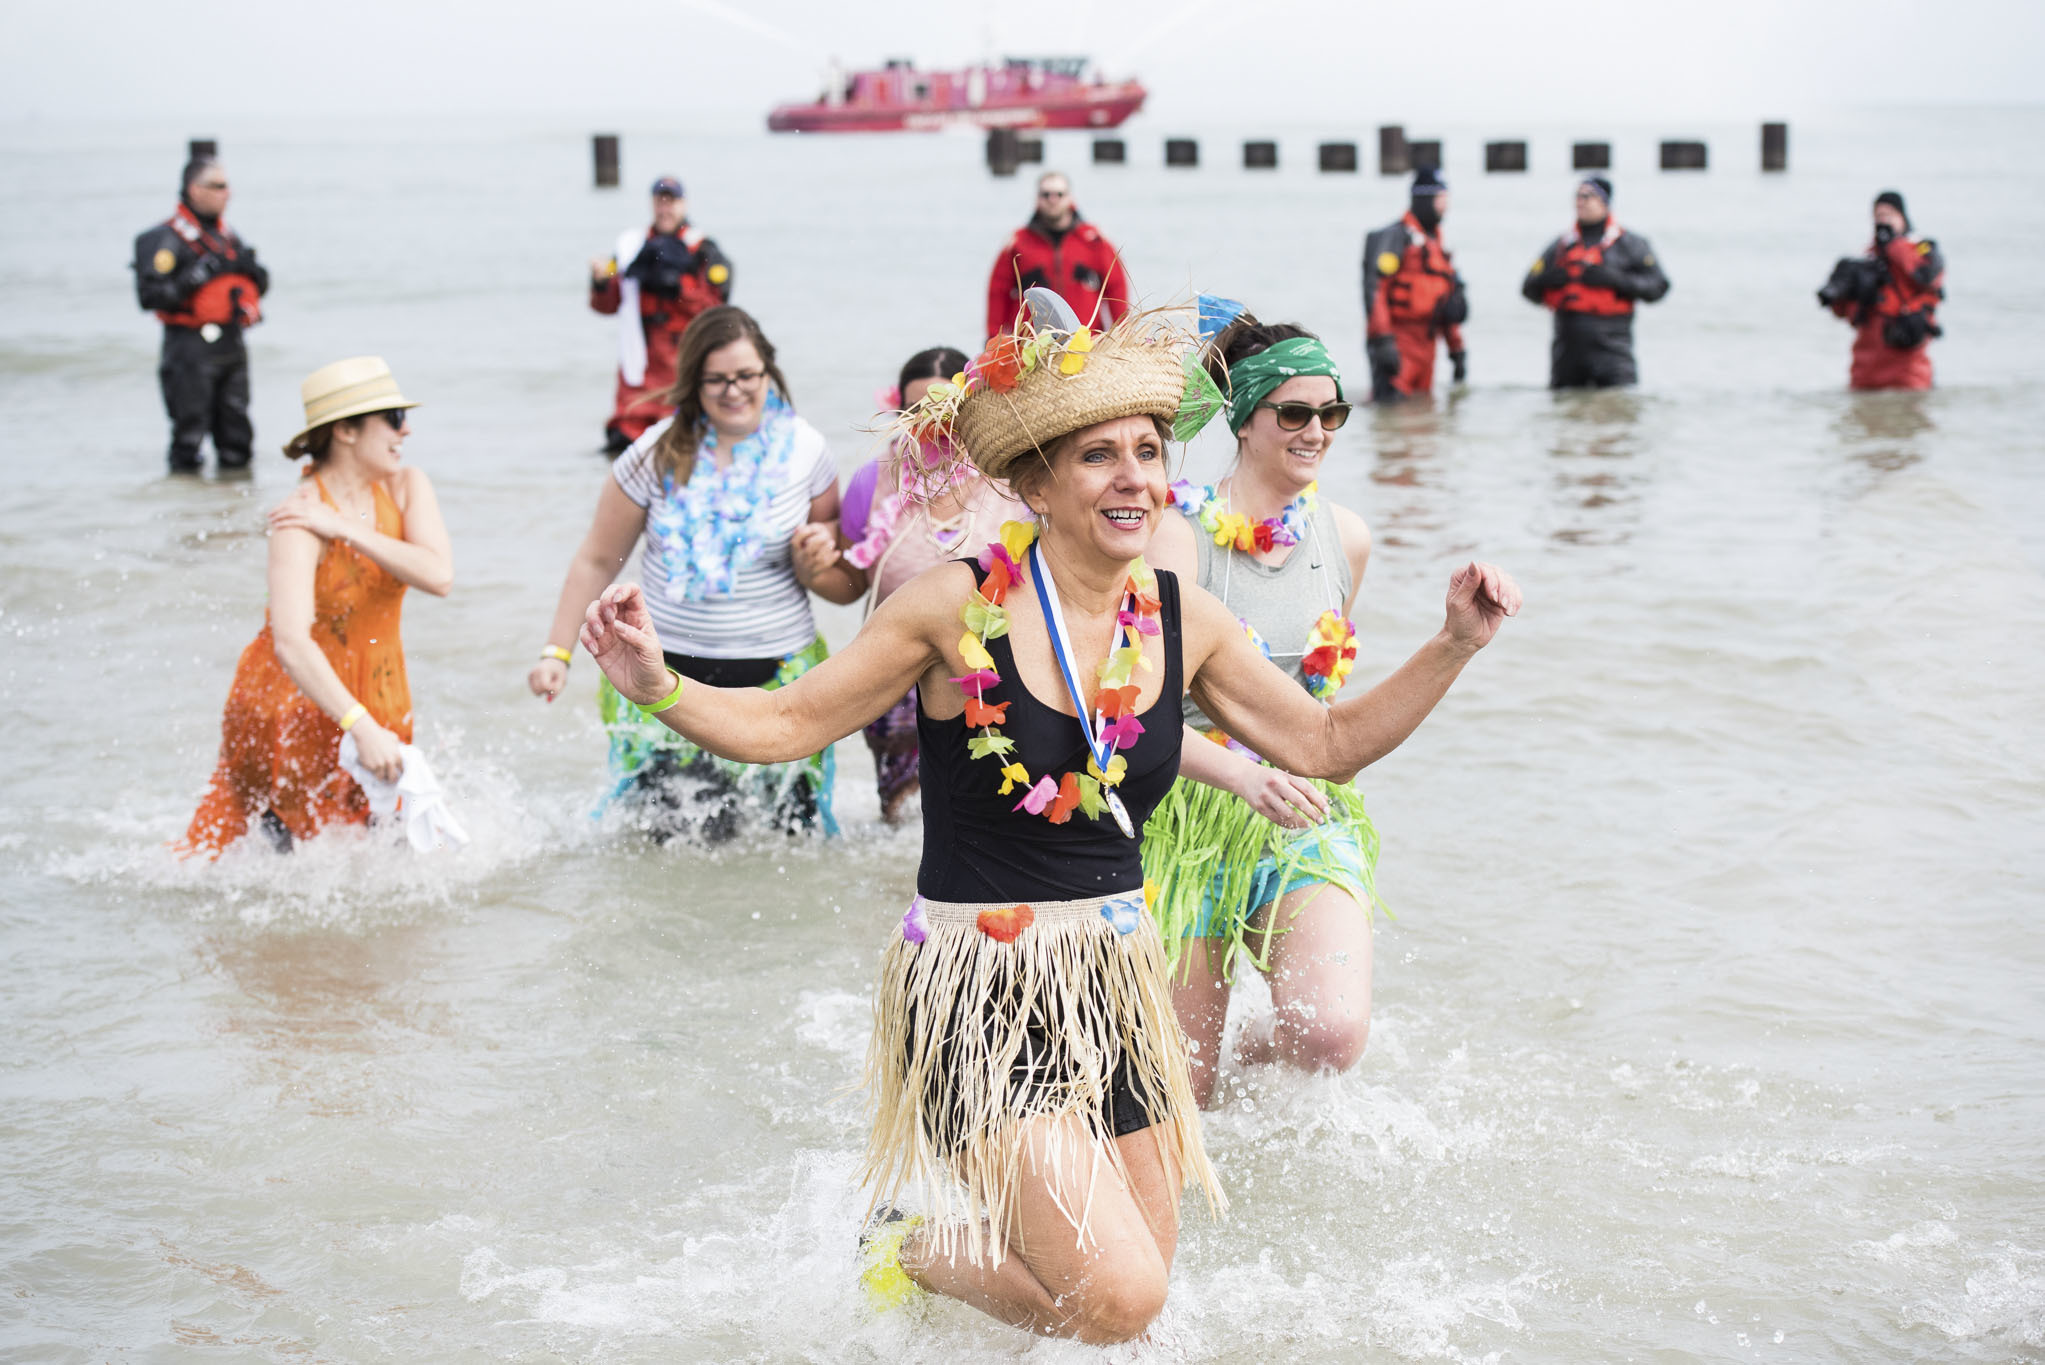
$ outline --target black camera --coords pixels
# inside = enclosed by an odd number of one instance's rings
[[[1821,305],[1830,308],[1844,303],[1866,308],[1876,302],[1885,279],[1886,267],[1880,262],[1866,256],[1839,258],[1826,284],[1816,294]]]

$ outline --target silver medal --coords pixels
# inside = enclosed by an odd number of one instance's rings
[[[1105,803],[1108,810],[1125,836],[1132,839],[1136,838],[1136,829],[1126,808],[1117,793],[1111,789],[1106,789]]]

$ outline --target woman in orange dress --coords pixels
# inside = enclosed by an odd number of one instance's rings
[[[270,514],[267,621],[240,658],[224,713],[219,764],[178,850],[216,857],[257,821],[281,849],[334,823],[367,823],[368,799],[337,759],[343,733],[354,734],[363,766],[388,781],[399,777],[414,723],[398,624],[407,585],[444,597],[452,586],[452,553],[432,485],[423,470],[400,466],[410,407],[381,358],[361,357],[328,365],[303,381],[306,426],[284,447],[288,457],[310,459],[299,488]]]

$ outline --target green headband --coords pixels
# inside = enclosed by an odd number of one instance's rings
[[[1321,341],[1310,336],[1281,341],[1262,351],[1241,360],[1229,367],[1230,391],[1228,424],[1232,433],[1239,433],[1262,401],[1288,379],[1304,375],[1326,375],[1335,381],[1338,400],[1341,396],[1341,380],[1337,366]]]

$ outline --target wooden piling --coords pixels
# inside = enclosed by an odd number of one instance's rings
[[[1707,145],[1701,141],[1666,140],[1660,144],[1660,166],[1662,170],[1704,170],[1708,168]]]
[[[215,139],[195,139],[188,140],[188,160],[198,160],[215,158],[218,154],[218,145]]]
[[[1093,141],[1092,158],[1094,164],[1124,164],[1126,160],[1126,145],[1123,140],[1116,138],[1098,138]]]
[[[1276,141],[1262,140],[1250,140],[1243,143],[1243,164],[1246,169],[1275,169],[1278,165],[1278,150]]]
[[[1326,142],[1319,145],[1318,152],[1319,171],[1326,173],[1354,173],[1358,168],[1358,156],[1356,143],[1350,142]]]
[[[619,136],[614,134],[593,135],[594,185],[600,188],[615,187],[619,186],[620,157]]]
[[[1788,128],[1785,122],[1766,122],[1761,125],[1761,169],[1765,172],[1786,172],[1788,159]]]
[[[1197,167],[1199,162],[1197,141],[1192,139],[1168,139],[1165,144],[1165,164],[1169,167]]]
[[[1040,137],[1026,137],[1018,136],[1018,160],[1023,163],[1042,164],[1044,157],[1044,140]]]
[[[1485,149],[1485,168],[1487,173],[1508,172],[1525,172],[1527,168],[1527,144],[1523,141],[1487,142]]]
[[[993,128],[988,131],[986,142],[986,159],[988,168],[995,177],[1007,177],[1015,175],[1021,160],[1020,135],[1012,128]]]
[[[1578,142],[1573,145],[1572,158],[1573,169],[1582,171],[1611,169],[1611,148],[1608,142]]]
[[[1379,167],[1381,175],[1403,175],[1412,169],[1409,147],[1405,137],[1402,125],[1388,125],[1379,127]]]
[[[1406,144],[1411,169],[1418,170],[1425,167],[1429,167],[1439,170],[1442,165],[1442,144],[1438,139],[1425,141],[1410,141]]]

